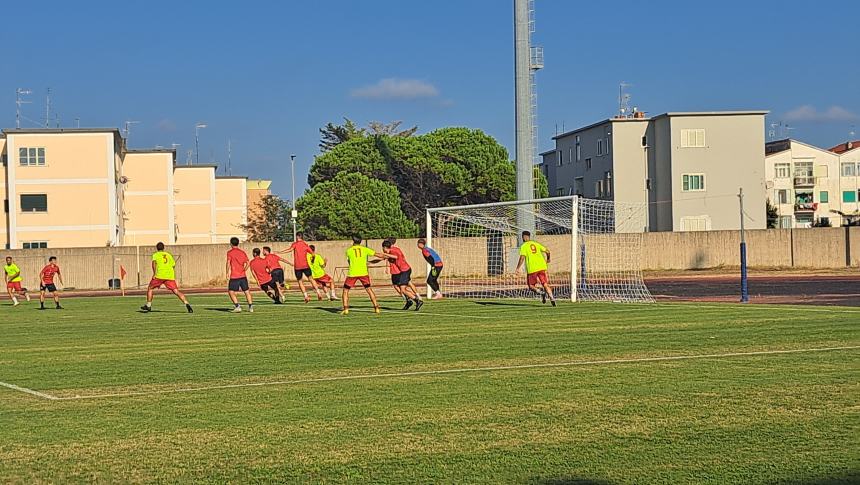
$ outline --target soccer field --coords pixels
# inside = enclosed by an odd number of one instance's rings
[[[382,315],[371,314],[363,292],[354,292],[355,309],[347,318],[337,314],[338,303],[273,305],[260,301],[255,313],[229,314],[226,296],[190,296],[196,312],[189,316],[173,297],[158,296],[153,314],[137,313],[142,298],[84,298],[63,300],[67,310],[36,311],[36,301],[17,308],[0,304],[0,482],[60,481],[137,482],[143,481],[437,483],[847,483],[860,480],[860,312],[857,308],[672,304],[560,304],[558,309],[528,301],[432,301],[420,313],[399,311],[400,301],[384,300]]]

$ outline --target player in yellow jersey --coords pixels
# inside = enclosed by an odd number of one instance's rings
[[[148,286],[145,305],[140,307],[142,311],[147,313],[152,311],[152,303],[154,290],[163,286],[169,290],[181,300],[185,305],[188,313],[193,313],[193,310],[186,297],[179,289],[175,279],[175,259],[170,253],[165,251],[165,246],[162,242],[158,242],[156,246],[157,251],[152,256],[152,260],[151,264],[153,275]]]
[[[373,305],[374,313],[380,313],[380,309],[374,292],[372,288],[367,264],[369,258],[375,256],[375,251],[371,249],[361,245],[361,237],[353,236],[353,245],[347,250],[346,254],[349,265],[349,270],[344,283],[342,296],[343,308],[341,314],[345,315],[349,315],[349,291],[359,283],[364,287]]]
[[[21,269],[14,263],[12,258],[7,256],[6,259],[6,264],[4,268],[7,291],[10,298],[13,302],[13,306],[18,306],[19,304],[16,294],[24,296],[28,302],[31,299],[26,289],[22,287],[22,283],[23,279],[21,275]]]
[[[316,253],[316,249],[314,245],[309,245],[310,250],[306,256],[308,264],[312,274],[311,277],[323,290],[328,296],[330,301],[333,301],[337,298],[335,292],[332,277],[327,274],[325,269],[326,263],[325,259],[320,255]]]
[[[547,296],[549,296],[552,306],[556,306],[556,301],[549,283],[547,273],[548,264],[551,258],[550,251],[545,247],[539,243],[531,240],[531,233],[528,231],[522,231],[522,237],[523,243],[520,248],[519,253],[520,257],[516,269],[517,274],[525,262],[527,275],[527,283],[530,290],[540,295],[543,303],[546,303]],[[544,290],[540,291],[537,287],[539,282]]]

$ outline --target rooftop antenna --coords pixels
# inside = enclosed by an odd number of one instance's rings
[[[128,147],[128,142],[129,140],[131,127],[132,125],[140,123],[140,121],[132,121],[128,120],[124,122],[124,130],[123,128],[124,135],[126,139],[126,144]]]
[[[779,125],[778,123],[774,122],[769,125],[770,127],[768,134],[769,139],[773,141],[776,137],[776,129]]]
[[[30,101],[26,101],[22,98],[24,95],[28,95],[32,93],[32,91],[28,89],[22,88],[16,88],[16,129],[20,129],[21,109],[21,105],[31,103]]]
[[[228,137],[227,146],[227,153],[228,155],[226,167],[227,174],[228,176],[232,176],[231,158],[232,152],[231,140]]]
[[[629,106],[631,95],[625,92],[625,89],[634,85],[621,81],[619,84],[619,95],[618,99],[619,113],[619,117],[624,118],[628,116],[630,111]]]
[[[186,165],[192,165],[193,161],[193,150],[189,149],[186,153]]]
[[[849,136],[849,141],[854,141],[854,138],[856,134],[855,131],[855,126],[853,123],[850,127]]]
[[[48,86],[46,94],[46,105],[45,124],[45,128],[50,128],[50,119],[51,97],[51,88]]]
[[[784,127],[786,133],[786,137],[789,138],[791,138],[791,131],[796,129],[794,128],[796,127],[790,126],[787,122],[786,124],[785,122]]]
[[[77,117],[75,119],[76,124],[76,128],[80,129],[80,119],[81,118]]]

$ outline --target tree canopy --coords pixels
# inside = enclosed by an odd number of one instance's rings
[[[275,242],[292,240],[292,228],[290,214],[292,208],[290,203],[274,195],[267,195],[262,199],[258,210],[254,212],[247,224],[243,226],[248,236],[248,240],[252,242]]]

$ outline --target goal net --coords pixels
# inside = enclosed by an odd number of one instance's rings
[[[518,275],[515,271],[519,258],[519,237],[524,230],[532,232],[532,238],[550,250],[548,274],[556,298],[585,301],[649,302],[654,301],[643,281],[640,258],[643,233],[646,227],[646,205],[587,199],[576,196],[427,209],[427,244],[439,252],[445,263],[441,279],[442,291],[447,297],[484,299],[497,298],[539,298],[526,287],[525,267]]]

